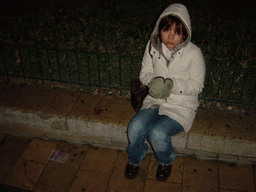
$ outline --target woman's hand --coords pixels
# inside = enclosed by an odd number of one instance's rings
[[[164,87],[164,83],[165,81],[163,77],[157,77],[153,79],[148,85],[149,89],[149,93],[152,97],[157,98],[161,98],[162,96],[162,92]]]
[[[165,79],[162,77],[155,77],[148,85],[149,89],[149,93],[152,97],[160,99],[164,99],[170,96],[173,86],[173,81],[170,79]]]
[[[165,99],[165,98],[169,97],[172,91],[173,85],[173,81],[170,79],[165,79],[164,87],[163,87],[161,99]]]

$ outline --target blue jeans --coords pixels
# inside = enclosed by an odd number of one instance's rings
[[[128,135],[129,145],[127,148],[129,162],[135,165],[139,165],[142,161],[148,149],[148,147],[145,141],[147,138],[152,147],[155,154],[158,160],[159,164],[172,164],[175,158],[175,152],[171,142],[171,136],[175,135],[183,131],[183,127],[176,121],[164,115],[159,115],[159,108],[153,109],[149,108],[147,109],[141,109],[135,117],[131,121],[128,126]]]

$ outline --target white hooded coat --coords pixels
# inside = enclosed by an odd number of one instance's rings
[[[170,96],[165,99],[158,99],[154,98],[149,95],[146,97],[143,103],[142,109],[159,107],[159,115],[166,115],[180,123],[186,132],[189,131],[193,123],[199,103],[198,100],[198,94],[202,92],[205,75],[205,61],[200,48],[191,42],[191,24],[189,14],[186,7],[181,4],[172,4],[166,8],[160,16],[151,35],[151,38],[146,47],[141,66],[140,77],[142,84],[147,85],[156,77],[170,78],[173,82],[173,88]],[[160,41],[158,34],[158,26],[162,18],[168,15],[172,15],[180,19],[187,29],[188,37],[186,40],[177,46],[171,51]]]

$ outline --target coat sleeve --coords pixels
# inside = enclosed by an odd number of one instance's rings
[[[154,72],[153,62],[152,57],[150,54],[150,41],[149,41],[146,46],[145,51],[143,56],[141,68],[139,76],[140,80],[142,83],[142,84],[147,86],[156,76],[157,78],[157,76]]]
[[[203,55],[200,49],[198,49],[200,48],[194,49],[192,54],[188,54],[192,56],[190,60],[190,66],[188,70],[189,77],[188,79],[178,78],[172,78],[174,86],[172,92],[172,94],[181,95],[192,95],[196,96],[200,93],[201,93],[204,86],[205,72],[205,63]]]

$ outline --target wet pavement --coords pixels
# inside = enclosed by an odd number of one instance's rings
[[[0,191],[16,191],[25,192],[29,191],[42,192],[86,192],[91,191],[95,192],[106,191],[126,191],[131,192],[135,191],[152,192],[157,191],[185,192],[189,191],[194,192],[255,192],[256,176],[256,164],[241,164],[224,162],[216,160],[208,160],[198,159],[192,156],[183,156],[177,155],[173,167],[172,174],[168,180],[164,182],[158,181],[154,178],[158,164],[156,159],[153,153],[148,153],[142,163],[138,177],[132,180],[125,179],[124,170],[128,157],[126,152],[112,149],[95,147],[91,145],[70,143],[69,142],[17,136],[1,133],[0,138]],[[57,158],[50,160],[49,158],[54,150],[67,155],[67,159],[63,158],[61,163]]]

